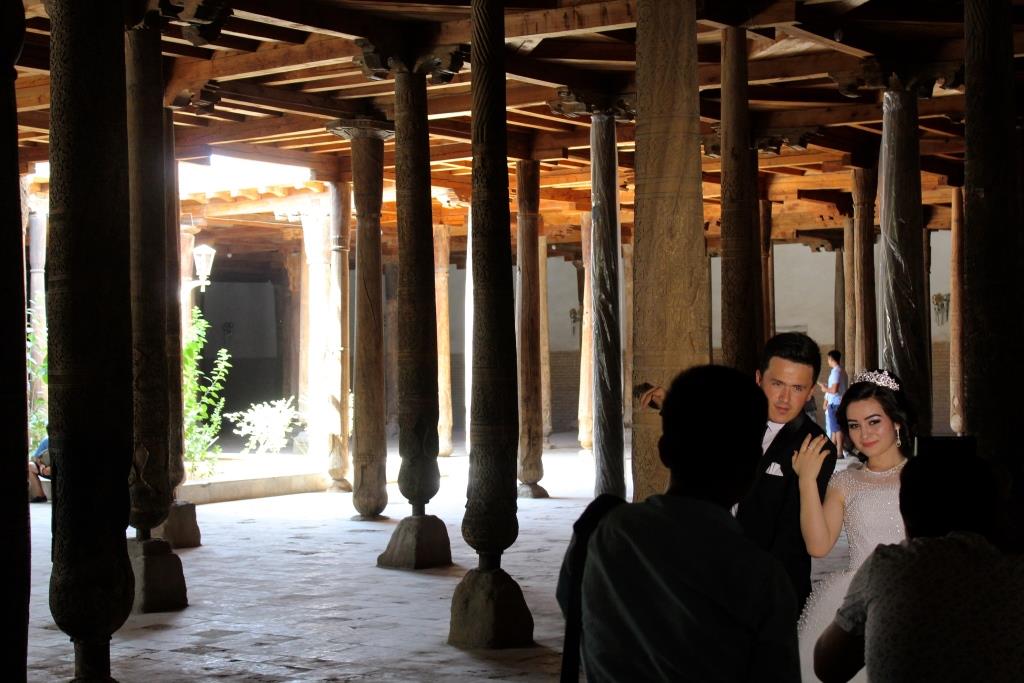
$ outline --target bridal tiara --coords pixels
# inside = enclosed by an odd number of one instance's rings
[[[878,371],[870,371],[862,372],[854,378],[854,382],[868,382],[896,391],[900,391],[900,386],[896,381],[885,369]]]

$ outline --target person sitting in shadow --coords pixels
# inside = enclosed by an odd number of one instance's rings
[[[39,478],[52,479],[53,469],[48,450],[48,437],[44,437],[30,458],[28,464],[28,480],[30,503],[46,502],[47,498]]]
[[[909,538],[901,545],[879,545],[858,570],[832,624],[819,636],[814,653],[815,672],[824,682],[848,681],[864,666],[871,682],[903,681],[1007,683],[1024,679],[1024,558],[1004,554],[999,547],[1000,495],[989,463],[974,455],[935,453],[911,458],[902,470],[899,505]]]
[[[747,538],[729,510],[751,487],[762,452],[761,444],[768,413],[766,397],[751,378],[733,369],[720,366],[698,366],[683,372],[672,382],[661,407],[663,434],[659,442],[660,459],[671,470],[668,491],[639,503],[612,505],[608,495],[594,500],[574,527],[574,534],[559,581],[558,598],[567,619],[567,635],[578,605],[582,632],[582,657],[588,681],[799,681],[796,629],[796,598],[782,564]],[[580,650],[567,636],[563,662],[563,680],[576,680],[571,672],[567,677],[565,662]]]

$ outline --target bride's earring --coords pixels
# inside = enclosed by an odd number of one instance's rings
[[[901,439],[900,430],[898,427],[896,430],[896,443],[897,447],[901,447],[902,445]]]

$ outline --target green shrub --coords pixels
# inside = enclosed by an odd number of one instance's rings
[[[216,443],[222,424],[222,413],[225,401],[221,394],[230,366],[230,353],[224,348],[218,349],[211,373],[205,373],[200,367],[201,353],[206,344],[206,338],[209,322],[204,319],[198,307],[193,307],[191,319],[191,334],[182,348],[184,456],[187,472],[190,477],[200,478],[212,475],[221,449],[220,445]]]
[[[37,382],[46,385],[48,381],[48,361],[47,338],[45,326],[37,330],[31,323],[26,326],[26,364],[28,379],[28,429],[30,453],[34,452],[38,445],[47,435],[48,413],[48,403],[45,392],[39,392],[33,391]],[[33,347],[38,343],[42,351],[40,361],[33,357]]]

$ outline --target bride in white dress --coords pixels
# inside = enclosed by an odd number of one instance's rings
[[[825,456],[825,438],[807,439],[793,458],[793,467],[798,476],[801,500],[800,523],[807,550],[814,557],[825,557],[832,549],[845,526],[850,548],[850,565],[848,569],[831,575],[815,586],[800,619],[799,638],[802,678],[805,682],[818,680],[813,671],[813,650],[817,638],[833,620],[856,570],[878,545],[900,543],[906,538],[898,503],[900,474],[912,444],[912,413],[896,377],[884,370],[861,373],[849,388],[837,412],[838,421],[847,439],[866,460],[864,464],[852,466],[833,475],[822,504],[815,483]],[[863,669],[855,680],[866,680]]]

